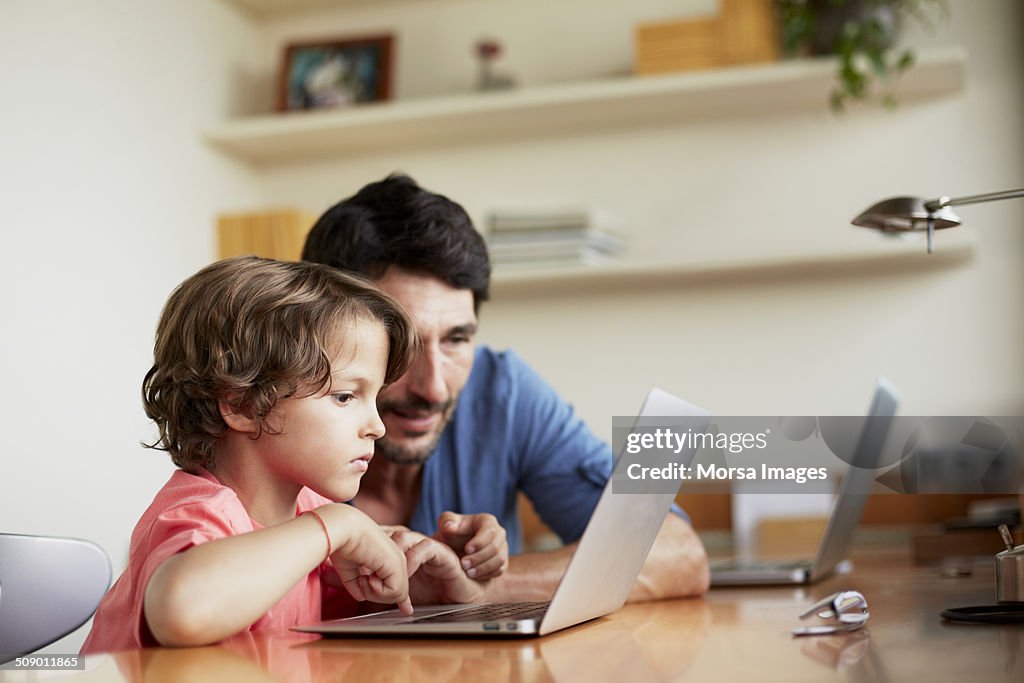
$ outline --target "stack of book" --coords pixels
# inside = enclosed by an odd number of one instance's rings
[[[536,210],[500,210],[490,213],[487,222],[488,227],[487,240],[492,262],[496,265],[587,265],[605,263],[622,254],[626,247],[618,232],[619,222],[604,212],[585,208],[563,208]]]

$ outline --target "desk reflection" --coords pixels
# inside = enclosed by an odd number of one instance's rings
[[[640,680],[649,681],[676,680],[687,670],[701,651],[712,624],[710,607],[702,598],[648,603],[628,606],[618,612],[614,620],[605,619],[542,639],[538,644],[549,679],[557,682],[587,680]]]
[[[197,648],[154,648],[111,654],[124,679],[133,683],[172,683],[178,681],[193,683],[225,683],[229,681],[251,681],[255,683],[290,683],[302,681],[320,680],[321,672],[329,669],[335,676],[350,664],[340,658],[330,663],[329,668],[324,668],[320,657],[296,650],[296,646],[317,637],[294,634],[267,636],[246,633],[229,639],[216,646]]]
[[[388,682],[398,680],[463,681],[472,680],[574,681],[583,680],[634,680],[657,681],[678,679],[697,655],[711,625],[710,608],[702,599],[645,604],[642,609],[625,608],[617,619],[602,618],[543,638],[521,639],[450,639],[416,638],[386,640],[354,638],[324,639],[295,633],[243,634],[214,647],[178,649],[148,649],[111,655],[124,679],[133,683],[225,683],[229,681],[296,683],[303,681],[347,681]],[[680,610],[687,615],[681,623]]]
[[[801,653],[816,662],[839,673],[846,681],[863,682],[887,682],[892,680],[885,668],[883,662],[870,639],[870,631],[866,629],[849,633],[830,636],[814,636],[806,637],[801,647]]]
[[[540,639],[326,639],[289,632],[241,636],[215,647],[190,649],[157,648],[141,651],[86,657],[86,671],[61,672],[61,681],[197,682],[201,683],[329,681],[427,681],[502,680],[538,682],[649,680],[784,680],[791,682],[903,680],[1021,682],[1024,665],[1024,630],[1019,626],[944,623],[939,614],[947,607],[990,603],[993,595],[994,568],[977,565],[971,575],[953,580],[938,575],[933,568],[911,566],[907,549],[887,553],[872,550],[851,575],[833,576],[817,585],[799,588],[717,588],[702,599],[630,604],[611,615]],[[847,589],[858,590],[868,598],[872,617],[863,632],[809,639],[793,638],[790,630],[799,624],[798,615],[824,595]],[[0,672],[0,683],[26,681],[32,672]]]

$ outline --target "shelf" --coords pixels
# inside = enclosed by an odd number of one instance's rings
[[[806,252],[801,254],[669,263],[648,263],[626,262],[596,266],[543,266],[528,270],[524,265],[508,269],[497,266],[490,285],[494,299],[543,293],[548,295],[572,292],[651,287],[717,279],[734,281],[742,273],[747,279],[804,276],[837,276],[875,272],[906,272],[944,269],[964,264],[974,256],[975,240],[970,229],[958,228],[951,235],[944,231],[936,236],[934,253],[927,254],[924,240],[878,237],[854,247],[824,253]]]
[[[339,7],[350,6],[362,3],[367,3],[371,0],[226,0],[227,4],[236,6],[245,12],[255,17],[262,19],[273,17],[288,16],[316,10],[324,10]]]
[[[717,69],[671,75],[601,80],[506,91],[362,105],[348,109],[268,115],[231,120],[205,132],[205,139],[213,146],[249,163],[262,164],[341,156],[380,151],[590,132],[654,125],[665,125],[725,116],[763,116],[770,112],[812,108],[827,111],[827,98],[834,79],[835,59],[789,60],[765,65]],[[956,93],[964,88],[966,52],[959,48],[922,50],[914,67],[902,78],[899,89],[901,101]]]

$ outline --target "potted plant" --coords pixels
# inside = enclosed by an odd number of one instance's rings
[[[878,100],[889,109],[896,105],[894,88],[899,76],[914,64],[914,52],[910,49],[896,50],[895,43],[902,25],[908,18],[918,21],[927,28],[932,28],[935,18],[948,18],[948,8],[943,0],[775,0],[778,11],[783,49],[787,54],[836,55],[839,59],[836,88],[831,92],[830,101],[833,110],[842,111],[849,100]],[[873,87],[876,82],[880,84],[880,90]]]

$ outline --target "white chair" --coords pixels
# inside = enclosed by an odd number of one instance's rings
[[[106,553],[94,543],[75,539],[6,534],[0,533],[0,664],[17,656],[30,653],[58,640],[78,628],[91,617],[110,584],[111,566]]]

